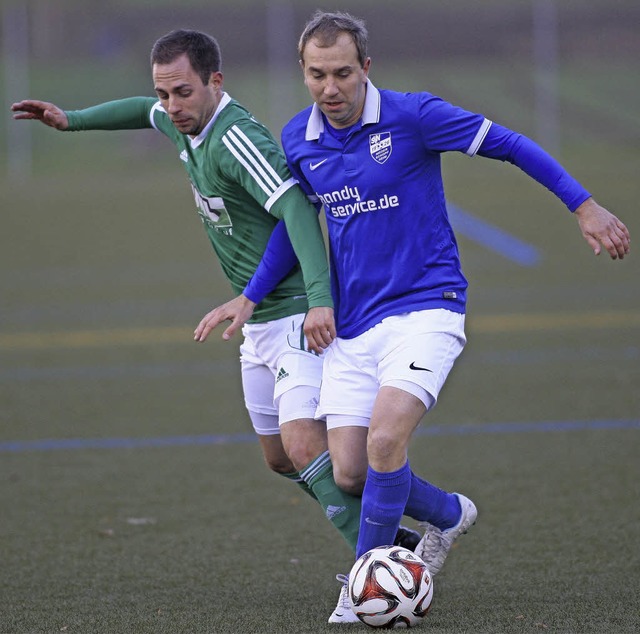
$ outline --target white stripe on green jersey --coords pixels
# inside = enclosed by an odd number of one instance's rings
[[[241,131],[237,125],[235,125],[223,135],[222,140],[231,152],[253,177],[267,195],[270,197],[283,181],[246,135]]]

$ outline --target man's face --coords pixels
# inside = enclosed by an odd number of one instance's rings
[[[181,133],[196,136],[201,132],[213,115],[222,97],[222,72],[212,73],[207,85],[203,85],[201,78],[193,69],[185,53],[169,64],[154,64],[152,70],[155,91],[163,107],[168,114],[173,124]]]
[[[301,62],[305,83],[313,99],[334,128],[345,128],[357,122],[363,111],[370,60],[368,57],[362,67],[359,62],[356,47],[350,35],[346,33],[341,33],[333,46],[321,48],[313,38],[306,44]]]

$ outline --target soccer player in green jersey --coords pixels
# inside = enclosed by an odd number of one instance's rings
[[[166,135],[175,146],[192,185],[197,211],[236,298],[211,312],[218,315],[227,308],[251,317],[243,328],[244,339],[240,347],[244,400],[260,442],[265,460],[270,469],[295,481],[321,504],[327,517],[355,550],[360,514],[360,499],[345,493],[336,486],[328,451],[325,423],[314,420],[322,371],[322,353],[335,335],[327,258],[317,213],[292,178],[280,147],[265,127],[224,91],[220,52],[216,39],[198,31],[178,30],[165,35],[154,44],[151,55],[152,73],[156,97],[133,97],[105,103],[82,110],[66,111],[49,102],[26,100],[13,104],[14,119],[38,120],[58,130],[112,130],[154,128]],[[256,269],[277,220],[283,219],[300,263],[257,305],[242,293]],[[203,342],[211,328],[196,330],[195,339]]]

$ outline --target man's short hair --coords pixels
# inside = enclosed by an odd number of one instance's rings
[[[220,48],[215,38],[202,32],[193,30],[179,29],[170,32],[157,40],[153,46],[151,53],[151,65],[158,64],[170,64],[182,55],[186,54],[192,67],[201,79],[204,85],[208,84],[211,74],[221,70],[222,64]]]
[[[328,47],[334,45],[338,37],[343,33],[349,34],[355,44],[360,65],[364,66],[367,57],[368,35],[364,20],[355,17],[346,12],[325,12],[318,9],[314,14],[305,27],[299,41],[298,48],[300,59],[304,62],[304,51],[307,44],[311,39],[315,39],[320,47]]]

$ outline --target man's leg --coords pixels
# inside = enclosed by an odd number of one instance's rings
[[[412,433],[426,410],[424,404],[413,395],[393,387],[382,387],[376,400],[369,433],[368,444],[369,467],[362,502],[362,514],[356,556],[360,556],[372,548],[389,543],[396,534],[401,517],[405,514],[421,522],[425,528],[425,534],[416,548],[416,552],[428,565],[433,575],[439,572],[454,541],[474,523],[477,516],[475,505],[466,497],[456,493],[449,493],[426,481],[419,478],[411,471],[407,457],[408,444]],[[389,429],[388,421],[396,421]]]
[[[454,540],[475,521],[476,511],[471,501],[458,494],[449,493],[414,475],[407,461],[407,451],[412,433],[427,410],[432,408],[447,377],[466,340],[464,333],[464,315],[438,309],[405,314],[390,318],[369,332],[366,342],[368,353],[376,356],[378,379],[381,385],[374,405],[368,442],[369,472],[363,496],[363,518],[371,511],[373,520],[383,512],[389,524],[397,522],[403,513],[417,519],[425,528],[425,534],[415,552],[423,558],[434,574],[439,570]],[[358,554],[388,541],[388,535],[393,532],[393,525],[365,530],[363,519]],[[403,500],[404,510],[398,509]]]
[[[315,499],[307,484],[300,477],[293,463],[287,454],[283,444],[280,429],[278,412],[273,402],[273,395],[275,379],[271,370],[256,353],[254,341],[248,336],[240,347],[241,355],[242,383],[246,407],[254,429],[258,437],[265,463],[270,470],[294,482],[304,491]]]
[[[424,404],[413,395],[393,387],[382,387],[376,399],[371,419],[367,441],[368,468],[362,501],[362,510],[358,544],[356,551],[357,558],[372,548],[393,543],[410,494],[411,484],[411,473],[407,460],[407,452],[410,436],[426,411]]]
[[[351,495],[338,487],[334,478],[332,462],[328,451],[326,427],[324,422],[315,420],[311,417],[281,421],[293,416],[312,416],[308,404],[317,399],[318,389],[307,386],[296,386],[281,395],[278,401],[281,419],[280,427],[283,446],[294,467],[322,507],[326,516],[347,542],[351,548],[355,550],[360,519],[360,496]]]
[[[369,422],[368,418],[342,415],[329,415],[327,419],[329,448],[334,465],[334,474],[337,485],[355,495],[361,495],[367,475],[367,439]],[[347,588],[348,579],[346,575],[338,575],[337,577],[342,586],[336,607],[329,618],[329,623],[354,623],[359,621],[351,609]],[[394,543],[414,551],[420,540],[420,535],[416,531],[400,526],[394,537],[389,543]]]

